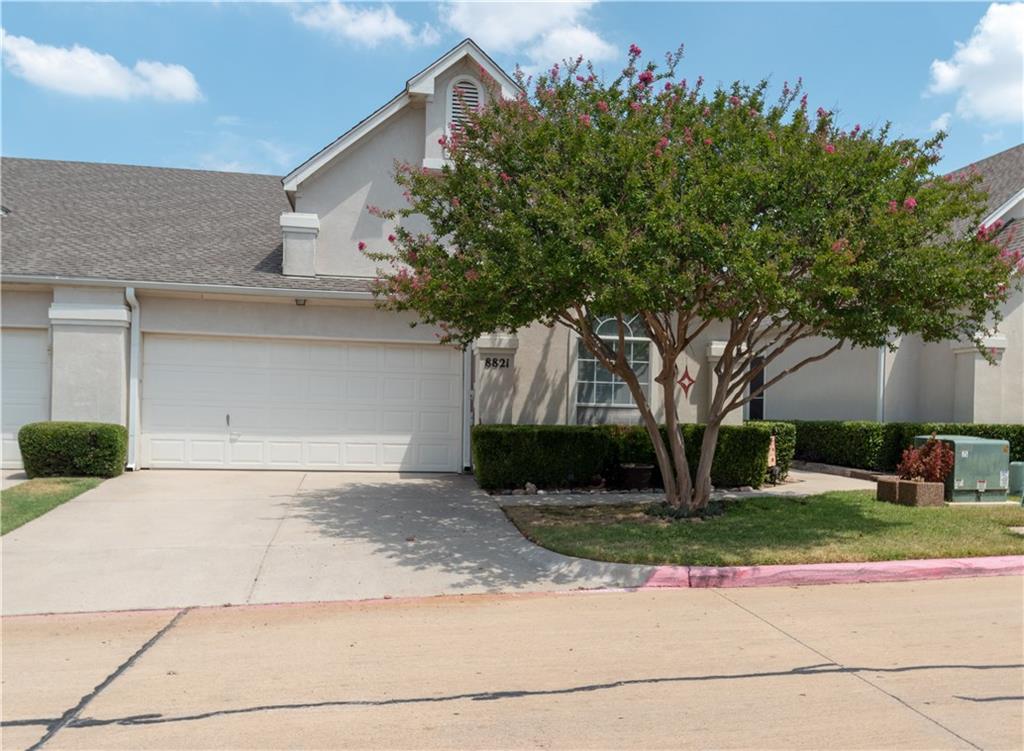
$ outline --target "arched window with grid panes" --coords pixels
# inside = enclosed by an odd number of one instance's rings
[[[576,403],[582,407],[635,407],[635,401],[626,383],[617,375],[606,369],[586,347],[580,339],[578,345]],[[650,343],[639,316],[623,317],[625,329],[624,343],[626,359],[640,383],[645,395],[649,395],[650,373]],[[610,316],[597,319],[594,325],[594,331],[613,351],[619,348],[619,332],[616,318]]]

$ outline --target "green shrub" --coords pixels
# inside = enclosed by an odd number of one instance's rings
[[[913,444],[913,438],[918,435],[943,434],[967,435],[1009,441],[1011,461],[1024,461],[1024,425],[956,423],[923,423],[901,422],[881,423],[866,421],[794,421],[796,432],[795,455],[797,459],[879,471],[893,470],[901,459],[902,451]]]
[[[26,423],[20,430],[18,436],[19,445],[27,477],[84,476],[112,477],[123,473],[126,460],[128,435],[124,426],[114,424],[83,422],[55,422]]]
[[[836,465],[880,470],[886,468],[890,446],[886,439],[885,424],[867,421],[796,421],[796,457],[802,460]]]
[[[612,445],[607,434],[588,426],[481,425],[472,429],[472,450],[474,469],[478,484],[485,489],[517,488],[530,481],[540,487],[562,487],[587,484],[604,475],[609,462]]]
[[[587,484],[597,477],[614,484],[619,476],[619,467],[624,464],[657,464],[652,444],[644,427],[615,425],[578,426],[481,425],[473,428],[473,454],[476,477],[481,487],[488,489],[521,487],[531,481],[539,487],[568,487]],[[768,447],[774,430],[779,465],[784,474],[789,469],[796,433],[791,424],[760,422],[739,426],[722,426],[712,470],[712,484],[721,487],[751,486],[759,487],[766,481]],[[686,424],[681,426],[691,472],[696,472],[704,425]],[[660,485],[660,473],[655,469],[655,483]]]

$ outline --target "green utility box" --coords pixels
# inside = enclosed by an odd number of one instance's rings
[[[1009,490],[1010,494],[1020,496],[1024,495],[1024,461],[1020,462],[1010,462],[1010,469]]]
[[[1009,483],[1009,441],[958,435],[936,435],[937,439],[948,445],[954,452],[954,468],[946,480],[946,498],[954,502],[1006,501]],[[915,436],[914,445],[919,446],[926,442],[931,436]]]

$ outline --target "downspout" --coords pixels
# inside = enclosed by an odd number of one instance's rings
[[[885,404],[885,382],[886,348],[884,345],[878,348],[877,380],[876,395],[876,422],[884,422],[885,414],[884,406]]]
[[[131,471],[138,469],[137,447],[138,439],[139,407],[139,363],[141,336],[140,323],[140,306],[133,287],[125,287],[125,296],[130,309],[129,381],[128,398],[128,450],[127,469]]]

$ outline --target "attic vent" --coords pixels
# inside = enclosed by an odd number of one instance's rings
[[[450,105],[451,109],[451,122],[463,125],[469,121],[469,113],[476,110],[480,104],[480,91],[477,85],[471,80],[462,80],[455,83],[452,88]]]

